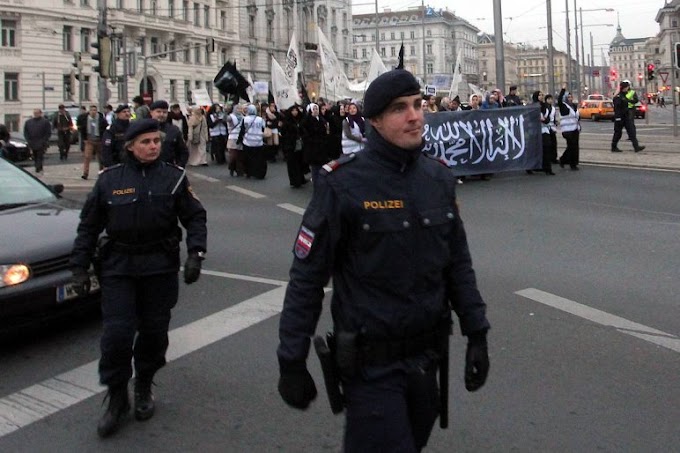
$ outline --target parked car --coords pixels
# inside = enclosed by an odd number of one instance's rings
[[[0,328],[0,335],[16,332],[32,325],[42,325],[44,321],[73,316],[76,312],[95,305],[99,300],[99,283],[91,268],[91,291],[84,298],[77,295],[70,281],[72,274],[69,267],[69,261],[79,221],[80,205],[59,195],[63,190],[63,185],[48,186],[27,172],[4,159],[0,158],[0,231]]]
[[[65,108],[71,117],[72,122],[71,133],[71,144],[77,144],[79,139],[79,134],[77,129],[76,122],[77,118],[80,113],[79,107],[75,106],[70,106]],[[53,124],[54,119],[59,111],[45,111],[44,115],[50,122],[50,124]],[[52,127],[52,133],[49,141],[54,144],[58,143],[58,136],[56,128]]]
[[[647,105],[640,102],[638,102],[635,106],[635,118],[639,118],[644,119],[646,115],[647,109]]]
[[[22,133],[17,132],[10,133],[10,138],[4,149],[4,157],[8,160],[16,163],[28,161],[31,157],[31,152]]]
[[[612,101],[608,100],[587,100],[582,102],[579,108],[579,114],[582,119],[590,119],[593,121],[598,121],[602,119],[614,120],[614,106]]]

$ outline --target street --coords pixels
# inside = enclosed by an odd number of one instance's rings
[[[489,308],[491,369],[488,384],[476,393],[466,393],[463,383],[464,340],[456,326],[451,342],[450,428],[441,431],[436,424],[426,452],[588,451],[676,451],[680,442],[680,385],[680,309],[678,271],[680,221],[679,172],[583,165],[578,173],[556,167],[557,177],[519,172],[496,175],[490,182],[471,180],[457,188],[479,286]],[[109,451],[302,452],[341,451],[343,418],[331,415],[317,358],[311,353],[308,364],[320,394],[310,409],[302,413],[285,406],[277,393],[278,365],[276,358],[278,320],[297,228],[312,191],[311,183],[301,189],[289,188],[284,162],[271,163],[265,181],[229,177],[226,167],[214,166],[189,169],[189,179],[208,212],[208,254],[201,279],[191,287],[180,283],[180,300],[173,312],[168,364],[156,377],[157,414],[147,423],[131,420],[116,436],[103,441],[95,435],[105,389],[96,385],[100,324],[96,317],[0,349],[0,452]],[[584,133],[601,135],[602,149],[609,145],[612,122],[584,123]],[[83,201],[91,184],[68,184],[64,196]],[[660,133],[637,121],[641,144]],[[327,305],[317,332],[331,328]],[[53,153],[47,163],[46,176],[57,159]],[[72,149],[75,171],[79,150]]]

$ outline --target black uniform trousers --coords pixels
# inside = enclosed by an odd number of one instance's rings
[[[420,452],[426,445],[440,409],[439,392],[437,382],[437,363],[429,357],[424,356],[418,359],[411,359],[401,367],[381,368],[373,367],[343,384],[346,406],[346,420],[344,440],[344,453],[411,453]]]
[[[571,168],[577,167],[579,163],[579,138],[580,132],[576,130],[574,131],[570,131],[562,132],[562,135],[566,141],[567,146],[559,161],[561,165],[569,164]]]
[[[542,133],[542,146],[543,150],[542,161],[542,170],[546,172],[552,172],[552,162],[557,159],[557,152],[556,133],[552,131],[548,133]]]
[[[132,376],[132,360],[134,356],[135,376],[150,379],[166,363],[165,356],[168,346],[168,330],[171,317],[171,309],[176,305],[178,298],[178,272],[139,276],[103,276],[101,280],[103,333],[101,340],[101,358],[99,364],[100,383],[109,386],[125,385]]]
[[[629,138],[632,143],[634,148],[637,149],[639,145],[636,135],[636,130],[634,124],[634,120],[629,117],[631,116],[627,115],[622,118],[615,119],[614,126],[614,134],[612,140],[612,149],[616,148],[618,143],[622,136],[622,132],[624,128],[625,128]]]
[[[70,148],[71,142],[71,132],[68,130],[58,130],[58,146],[60,157],[63,160],[67,159]]]

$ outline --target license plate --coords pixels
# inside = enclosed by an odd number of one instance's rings
[[[61,285],[56,288],[56,302],[61,303],[79,297],[74,288],[74,286],[71,282],[67,284]],[[99,290],[100,286],[97,277],[91,274],[90,279],[90,294],[98,290]]]

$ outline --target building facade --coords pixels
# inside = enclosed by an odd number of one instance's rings
[[[609,51],[611,72],[610,81],[610,94],[612,95],[618,92],[618,86],[621,81],[628,80],[633,88],[638,92],[646,92],[646,70],[648,57],[647,56],[647,38],[642,38],[628,39],[623,36],[621,27],[619,24],[617,28],[617,33],[610,46]]]
[[[0,0],[0,74],[4,87],[0,101],[0,121],[17,131],[36,107],[54,111],[61,102],[68,105],[111,104],[126,102],[136,95],[144,94],[153,99],[165,99],[172,102],[191,102],[191,91],[204,87],[215,102],[223,100],[211,84],[218,70],[227,60],[235,61],[242,74],[252,74],[253,80],[270,80],[271,56],[282,62],[295,30],[306,78],[312,86],[319,77],[316,48],[318,24],[333,45],[346,70],[350,70],[351,0],[302,1],[244,0],[98,0],[49,0],[36,0],[29,3]],[[91,58],[96,50],[90,45],[97,42],[97,30],[101,23],[102,6],[106,6],[106,31],[113,39],[116,56],[114,77],[99,84],[99,75],[92,69],[99,63]],[[259,97],[268,98],[266,92]]]
[[[650,87],[650,92],[661,92],[666,99],[671,99],[671,93],[675,93],[672,98],[678,103],[678,86],[680,83],[680,71],[677,69],[678,63],[675,53],[675,44],[680,42],[680,0],[672,0],[664,5],[657,13],[655,20],[659,25],[660,30],[658,35],[654,39],[649,42],[648,47],[649,52],[648,57],[655,65],[656,77],[652,82],[648,82]],[[675,87],[673,87],[673,79],[675,82]]]
[[[459,17],[448,11],[417,7],[401,11],[392,11],[388,9],[378,14],[361,14],[353,16],[352,56],[354,63],[352,71],[347,73],[350,79],[365,79],[368,70],[373,48],[377,51],[388,69],[397,67],[400,47],[404,44],[404,67],[427,84],[447,75],[449,81],[445,88],[449,89],[458,54],[461,53],[460,70],[467,82],[478,83],[477,49],[477,39],[478,29]]]

